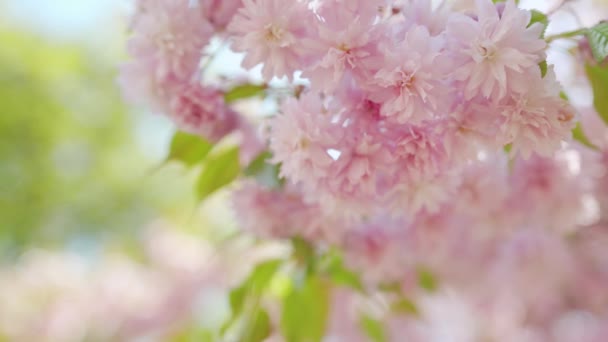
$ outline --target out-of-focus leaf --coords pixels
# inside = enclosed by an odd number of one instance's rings
[[[249,98],[263,95],[265,90],[268,87],[265,85],[244,84],[240,85],[234,87],[224,94],[224,99],[226,103],[230,103],[234,102],[238,100]]]
[[[549,23],[549,20],[547,16],[543,13],[537,10],[531,10],[531,19],[529,24],[528,27],[536,23],[539,23],[543,25],[543,29],[541,35],[543,38],[547,27]]]
[[[251,272],[241,285],[233,289],[229,294],[229,301],[231,309],[231,317],[223,326],[220,331],[222,335],[226,333],[241,315],[246,315],[251,316],[253,313],[247,313],[247,307],[252,306],[257,306],[263,292],[269,287],[272,280],[283,263],[283,259],[271,259],[258,264]],[[253,317],[245,317],[246,321],[250,321]]]
[[[594,57],[598,63],[603,62],[608,56],[608,22],[604,21],[594,26],[587,30],[587,37]]]
[[[184,330],[173,336],[168,340],[171,342],[212,342],[216,341],[214,334],[210,331],[199,327],[193,324],[184,328]]]
[[[264,310],[258,309],[250,316],[248,321],[244,328],[243,335],[239,341],[248,342],[261,342],[270,336],[272,330],[271,325],[270,319],[268,313]]]
[[[544,78],[546,76],[548,69],[548,65],[546,60],[545,60],[538,64],[541,72],[541,76]]]
[[[438,286],[437,281],[434,275],[427,269],[423,267],[422,267],[418,269],[418,279],[420,287],[424,289],[429,291],[433,291],[437,290]]]
[[[343,265],[343,261],[339,254],[332,253],[328,255],[323,266],[324,272],[328,274],[330,278],[335,284],[340,285],[347,286],[353,289],[364,292],[364,287],[358,274],[348,269]]]
[[[376,342],[386,342],[387,340],[386,333],[383,325],[380,321],[370,317],[366,315],[362,315],[360,322],[360,325],[363,330],[371,341]]]
[[[415,304],[415,303],[408,299],[409,298],[401,297],[400,299],[396,301],[391,304],[391,310],[396,313],[400,314],[417,315],[418,313],[418,309]]]
[[[573,139],[588,147],[593,149],[597,149],[597,148],[588,138],[584,132],[580,121],[572,131]]]
[[[505,2],[505,0],[492,0],[493,3],[496,4],[501,2]],[[519,4],[519,0],[515,0],[515,3],[518,4]]]
[[[292,342],[316,342],[321,341],[325,333],[329,306],[329,291],[328,287],[324,282],[317,278],[308,278],[302,287],[294,287],[292,292],[286,296],[283,302],[283,308],[281,320],[281,330],[286,340]]]
[[[239,155],[239,151],[238,147],[234,147],[221,152],[216,155],[211,155],[206,158],[204,168],[198,180],[197,187],[196,186],[198,199],[202,201],[217,190],[229,184],[235,179],[236,179],[240,172]]]
[[[586,71],[591,84],[593,89],[594,99],[594,105],[596,110],[603,120],[608,124],[608,96],[606,96],[608,87],[608,68],[603,68],[599,66],[588,65],[586,67]]]
[[[167,157],[167,161],[178,161],[188,166],[192,166],[204,159],[211,150],[214,145],[198,136],[178,131],[174,135],[171,142],[169,155]]]
[[[229,297],[231,309],[233,314],[240,314],[243,308],[246,296],[249,295],[260,295],[268,285],[284,261],[281,259],[273,259],[261,263],[256,266],[245,280],[242,285],[232,290]]]
[[[272,156],[271,152],[264,151],[253,160],[247,167],[244,172],[245,176],[253,177],[261,184],[273,188],[277,188],[282,186],[285,179],[281,179],[279,175],[280,169],[279,165],[268,162]]]

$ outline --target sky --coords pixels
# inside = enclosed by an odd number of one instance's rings
[[[5,0],[0,2],[5,10],[4,15],[13,21],[30,27],[36,31],[61,39],[73,40],[92,39],[105,32],[115,32],[122,29],[122,25],[118,19],[128,11],[129,0]],[[110,23],[116,25],[108,25]]]

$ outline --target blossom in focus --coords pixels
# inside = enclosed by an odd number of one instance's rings
[[[309,19],[312,15],[304,2],[293,0],[244,0],[241,8],[228,26],[228,30],[234,37],[232,48],[236,51],[246,53],[241,66],[249,69],[263,62],[262,74],[265,80],[270,81],[274,76],[279,77],[287,76],[291,80],[293,72],[299,68],[303,57],[303,49],[300,40],[308,35]]]
[[[427,29],[421,26],[415,26],[408,31],[402,41],[391,42],[380,48],[382,58],[377,58],[377,70],[371,79],[366,84],[369,89],[371,99],[382,104],[381,114],[394,120],[399,123],[416,122],[432,119],[449,100],[446,87],[443,83],[446,70],[442,70],[441,63],[438,57],[443,46],[443,39],[431,37]]]
[[[500,115],[500,136],[503,144],[513,144],[513,153],[520,152],[524,157],[528,157],[534,152],[544,156],[549,156],[558,149],[563,141],[568,140],[575,125],[575,113],[573,108],[564,100],[559,97],[559,86],[551,69],[544,78],[539,77],[541,72],[529,73],[527,81],[527,91],[517,92],[512,92],[494,108]]]
[[[452,74],[455,80],[463,82],[465,99],[469,100],[480,94],[487,98],[498,100],[502,99],[512,91],[523,92],[522,86],[528,81],[528,68],[538,68],[537,64],[543,60],[546,43],[541,37],[543,26],[539,22],[529,26],[531,15],[529,11],[518,9],[513,0],[508,0],[502,12],[491,1],[476,0],[476,17],[460,14],[456,14],[450,17],[446,30],[450,43],[451,56],[457,66]]]
[[[274,154],[273,162],[281,162],[281,175],[296,183],[303,182],[307,184],[314,184],[317,180],[322,179],[328,175],[333,163],[333,159],[327,151],[339,141],[340,127],[332,123],[332,116],[326,110],[315,94],[305,94],[300,100],[289,99],[282,105],[282,113],[271,120],[270,148]]]

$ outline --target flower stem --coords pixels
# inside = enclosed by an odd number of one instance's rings
[[[586,34],[588,30],[587,28],[582,28],[576,30],[564,32],[546,37],[545,39],[547,43],[550,43],[555,40],[560,39],[572,38],[581,35]]]

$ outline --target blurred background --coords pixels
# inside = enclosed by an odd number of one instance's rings
[[[235,230],[221,192],[202,207],[197,205],[192,187],[196,175],[179,165],[168,164],[160,167],[167,153],[175,127],[164,117],[126,106],[116,85],[117,64],[125,60],[126,23],[132,4],[123,0],[0,0],[0,341],[48,341],[121,340],[127,336],[141,336],[138,330],[149,332],[148,324],[164,329],[171,322],[182,321],[162,335],[179,340],[189,328],[193,315],[181,305],[175,293],[188,293],[190,285],[209,275],[199,270],[214,268],[208,244],[223,240]],[[204,316],[221,318],[225,302],[217,295],[213,315]],[[177,310],[163,318],[157,314]],[[211,307],[206,303],[201,310]]]
[[[219,193],[201,206],[195,201],[192,186],[196,175],[176,163],[159,167],[167,154],[174,127],[166,118],[125,104],[115,83],[117,65],[125,59],[126,22],[132,4],[126,0],[0,0],[0,341],[93,341],[122,340],[137,336],[141,340],[210,341],[214,339],[206,329],[216,328],[228,311],[227,300],[222,296],[242,268],[246,268],[265,252],[255,250],[246,264],[239,256],[243,249],[225,249],[220,256],[213,248],[232,236],[236,229],[223,193]],[[566,14],[557,15],[550,30],[559,31],[596,22],[606,1],[582,1],[576,3],[579,18]],[[524,7],[551,8],[553,1],[520,1]],[[566,64],[560,78],[568,80]],[[554,62],[561,58],[559,49],[552,57]],[[232,265],[229,273],[223,265]]]
[[[0,52],[0,131],[0,180],[0,252],[4,257],[17,256],[27,245],[48,246],[92,251],[102,241],[135,237],[137,231],[159,217],[182,222],[192,216],[187,179],[175,168],[154,169],[166,152],[172,132],[172,125],[160,116],[143,113],[134,108],[126,108],[115,84],[116,66],[124,59],[125,19],[129,9],[127,1],[103,0],[42,2],[37,0],[17,1],[0,1],[0,40],[4,46]]]

